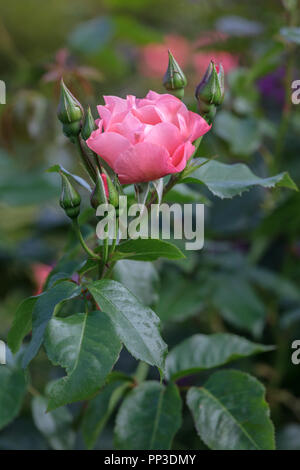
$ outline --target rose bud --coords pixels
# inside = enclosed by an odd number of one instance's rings
[[[103,172],[104,172],[102,176],[107,178],[106,179],[107,188],[109,203],[111,204],[115,207],[118,207],[119,203],[119,194],[110,177],[106,171],[104,169]]]
[[[197,87],[195,95],[198,101],[202,101],[206,104],[213,104],[218,107],[223,101],[224,97],[224,73],[223,68],[221,64],[217,65],[212,61],[211,61],[207,69],[203,78]]]
[[[80,212],[80,208],[81,198],[79,194],[70,182],[68,178],[65,174],[61,172],[60,174],[62,178],[62,191],[60,199],[60,205],[65,211],[68,217],[72,219],[76,219]]]
[[[187,80],[183,72],[170,51],[168,51],[169,56],[169,60],[168,67],[163,80],[163,84],[167,91],[168,91],[178,98],[182,99],[184,95],[184,89],[187,84]]]
[[[107,175],[99,172],[97,168],[97,173],[96,182],[95,186],[91,194],[90,201],[91,205],[95,210],[101,204],[107,204],[109,195],[108,188],[107,179]]]
[[[83,125],[81,131],[81,135],[84,140],[87,140],[90,136],[93,131],[97,128],[93,117],[91,111],[90,107],[88,107],[83,123]]]
[[[81,121],[83,117],[83,110],[81,105],[66,86],[63,80],[61,80],[61,90],[59,103],[57,113],[58,119],[62,122],[63,126],[63,131],[66,136],[72,141],[74,141],[74,138],[78,136],[81,130]]]

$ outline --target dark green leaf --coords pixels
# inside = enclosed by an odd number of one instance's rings
[[[215,450],[273,450],[275,446],[273,425],[269,417],[269,409],[264,397],[265,393],[264,386],[253,377],[243,372],[226,370],[214,373],[201,388],[192,387],[187,394],[187,403],[193,416],[197,432],[208,447]]]
[[[83,418],[82,427],[83,438],[88,449],[92,449],[95,445],[98,438],[122,396],[128,388],[129,382],[114,381],[105,386],[94,399],[90,400],[89,402]]]
[[[26,379],[25,372],[20,365],[19,357],[13,357],[8,349],[7,352],[7,361],[6,365],[0,365],[0,430],[12,421],[19,414],[26,391]]]
[[[32,338],[23,358],[23,367],[27,367],[27,366],[37,353],[43,341],[45,330],[56,308],[63,302],[79,295],[81,291],[81,287],[70,281],[62,281],[48,290],[41,296],[40,296],[35,304],[32,315]]]
[[[162,257],[170,259],[177,259],[184,258],[184,254],[174,245],[168,242],[162,240],[156,239],[137,239],[135,240],[129,240],[122,243],[117,247],[116,256],[121,255],[120,257],[123,258],[142,261],[152,261]]]
[[[232,334],[222,333],[215,333],[217,334],[207,335],[197,334],[187,339],[174,348],[167,357],[166,362],[166,374],[168,378],[175,380],[181,377],[219,366],[235,360],[255,354],[268,351],[273,350],[274,346],[267,346],[251,342],[244,338]]]
[[[214,289],[213,288],[212,302],[215,307],[228,322],[241,329],[249,331],[255,336],[258,337],[261,335],[265,320],[266,314],[265,306],[256,294],[251,285],[245,280],[236,276],[228,275],[215,276],[213,281]]]
[[[96,393],[104,383],[107,376],[118,359],[121,349],[121,344],[116,335],[114,327],[108,316],[104,312],[97,311],[86,314],[78,313],[66,318],[54,318],[49,322],[45,339],[45,345],[48,356],[52,363],[64,367],[67,372],[67,376],[53,383],[49,387],[48,394],[50,398],[48,408],[50,410],[69,403],[86,399]]]
[[[164,369],[165,356],[167,351],[167,346],[162,339],[160,335],[159,328],[160,321],[154,312],[148,307],[143,306],[137,298],[121,284],[115,281],[105,280],[101,280],[89,285],[88,288],[95,300],[102,310],[108,313],[114,325],[121,340],[133,356],[150,364],[155,365],[162,370]]]
[[[38,300],[39,296],[34,297],[30,297],[24,300],[19,306],[16,312],[13,322],[12,326],[8,334],[8,345],[13,353],[16,353],[19,349],[25,336],[31,331],[32,319],[32,313],[37,300]]]
[[[126,450],[167,450],[171,448],[173,438],[181,425],[181,410],[182,406],[180,396],[177,388],[174,384],[170,384],[166,387],[158,382],[149,381],[143,383],[134,389],[126,398],[121,406],[117,416],[115,430],[115,441],[117,449]]]

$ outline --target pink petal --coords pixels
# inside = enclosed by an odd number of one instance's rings
[[[189,140],[193,142],[194,141],[198,138],[206,133],[211,129],[211,125],[208,124],[202,117],[197,114],[193,112],[189,111],[189,127],[190,133]]]
[[[115,170],[119,177],[121,183],[125,184],[141,182],[145,182],[157,179],[166,175],[178,171],[171,163],[169,154],[166,149],[162,148],[161,146],[146,142],[141,142],[132,147],[120,155],[115,164]]]
[[[179,131],[177,127],[173,124],[165,122],[162,122],[152,127],[145,137],[143,142],[147,142],[162,146],[162,147],[166,148],[169,153],[172,154],[178,146],[182,144],[182,139]]]
[[[123,136],[117,133],[111,132],[106,132],[100,133],[98,129],[92,133],[90,137],[86,142],[89,148],[100,156],[113,168],[115,160],[119,157],[120,154],[127,150],[130,146],[130,142]]]
[[[191,156],[196,148],[189,142],[187,142],[178,147],[174,153],[171,158],[172,164],[176,169],[177,173],[181,171],[185,168],[187,161]]]
[[[147,106],[140,107],[137,109],[132,109],[132,113],[142,122],[146,124],[149,124],[153,125],[157,124],[162,121],[154,105],[145,105]]]

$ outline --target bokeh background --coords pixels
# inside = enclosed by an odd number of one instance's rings
[[[300,182],[300,107],[291,103],[291,80],[300,79],[299,54],[300,33],[292,38],[284,28],[298,26],[298,11],[288,12],[294,0],[263,0],[259,2],[226,0],[52,0],[43,3],[37,0],[0,0],[0,79],[5,81],[7,89],[6,105],[0,105],[0,338],[5,340],[16,309],[22,299],[39,291],[49,271],[56,265],[69,235],[69,222],[58,205],[59,183],[57,175],[46,173],[46,169],[57,163],[70,170],[82,174],[74,148],[62,134],[56,113],[61,76],[84,106],[91,105],[93,113],[105,94],[144,96],[149,89],[164,93],[162,77],[167,66],[167,48],[171,50],[188,77],[185,102],[195,110],[194,90],[211,58],[223,63],[226,74],[226,100],[201,148],[201,156],[216,156],[222,162],[246,162],[256,174],[264,177],[287,169],[298,186]],[[144,295],[156,298],[155,307],[163,322],[163,336],[171,347],[192,334],[230,331],[266,344],[276,344],[276,351],[243,361],[235,366],[258,377],[266,387],[279,448],[300,449],[300,367],[291,363],[292,341],[300,338],[300,237],[299,194],[280,189],[272,190],[254,189],[232,200],[216,200],[201,188],[190,185],[180,197],[189,200],[206,202],[206,247],[199,253],[189,251],[187,260],[176,263],[157,263],[152,284],[143,286]],[[17,420],[0,432],[0,449],[47,449],[52,445],[33,420],[28,397]],[[31,367],[32,381],[41,392],[47,382],[61,373],[51,366],[42,351]],[[183,449],[206,448],[196,435],[189,414],[185,413],[183,430],[176,436],[174,448]],[[98,448],[112,448],[112,422],[99,438]],[[117,367],[130,372],[137,364],[124,352]],[[143,280],[141,275],[130,281],[132,290]],[[83,446],[80,434],[72,445],[79,449]],[[127,269],[118,271],[119,279],[126,281]],[[70,409],[76,415],[76,406]]]

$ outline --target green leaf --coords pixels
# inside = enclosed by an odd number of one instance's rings
[[[251,285],[245,280],[229,274],[215,276],[213,283],[213,289],[212,302],[215,307],[224,318],[228,322],[238,328],[249,331],[258,338],[261,334],[264,326],[266,315],[266,310],[264,304],[256,294]]]
[[[226,164],[212,160],[206,163],[196,170],[191,177],[187,177],[183,182],[204,183],[214,195],[223,198],[231,198],[237,195],[241,195],[244,191],[248,191],[252,187],[258,185],[266,188],[277,187],[284,187],[295,190],[298,190],[297,186],[290,177],[288,173],[284,172],[274,176],[266,178],[261,178],[254,175],[250,169],[244,164]],[[205,159],[199,159],[199,163],[205,162]]]
[[[115,327],[120,338],[126,347],[133,356],[152,365],[154,365],[163,370],[167,351],[167,346],[161,338],[159,330],[160,321],[156,314],[148,307],[143,306],[136,297],[121,284],[115,281],[105,280],[101,280],[89,285],[88,288],[95,300],[102,310],[108,313]]]
[[[216,134],[228,143],[233,154],[239,156],[246,156],[250,155],[258,149],[260,145],[262,136],[259,127],[258,120],[251,117],[238,117],[227,111],[222,111],[217,113],[213,127]]]
[[[285,27],[280,29],[280,35],[285,39],[290,42],[292,42],[296,44],[300,44],[300,27]]]
[[[205,285],[201,285],[197,282],[194,282],[179,272],[169,270],[162,277],[162,281],[159,292],[159,300],[156,307],[157,313],[162,321],[165,322],[170,321],[179,322],[196,315],[203,310],[204,302]]]
[[[158,382],[149,381],[143,383],[134,389],[125,399],[120,408],[116,419],[115,432],[115,442],[117,449],[124,450],[167,450],[171,448],[172,442],[175,435],[181,425],[181,410],[182,406],[180,396],[177,387],[171,383],[166,387]]]
[[[26,391],[26,379],[25,372],[20,365],[19,357],[13,357],[8,349],[7,352],[7,365],[0,365],[0,429],[1,429],[10,423],[19,414]]]
[[[12,352],[16,353],[19,349],[25,336],[31,331],[32,323],[32,312],[37,301],[39,296],[34,297],[30,297],[26,299],[19,305],[14,318],[12,326],[8,334],[8,345]]]
[[[179,378],[205,370],[220,366],[232,361],[246,357],[255,354],[273,350],[274,346],[267,346],[251,342],[246,339],[232,334],[220,333],[209,335],[197,334],[187,339],[175,347],[168,355],[166,361],[166,375],[169,379],[176,380]]]
[[[32,414],[35,425],[48,442],[52,449],[57,450],[69,450],[73,448],[75,441],[76,435],[72,428],[73,417],[69,410],[65,407],[52,411],[47,413],[48,399],[42,396],[35,396],[33,399],[31,404],[32,408]]]
[[[85,443],[88,449],[93,449],[98,438],[122,396],[128,388],[130,383],[128,382],[114,381],[105,386],[94,399],[90,400],[86,409],[82,423],[82,432]]]
[[[192,387],[187,394],[187,403],[192,413],[198,434],[209,448],[216,450],[273,450],[275,446],[273,425],[269,417],[269,409],[264,397],[265,390],[262,384],[253,377],[243,372],[226,370],[214,373],[201,388]]]
[[[50,289],[43,293],[38,299],[34,307],[32,315],[32,338],[23,358],[23,367],[27,367],[30,362],[36,355],[43,341],[44,335],[47,325],[51,318],[56,308],[60,306],[62,302],[73,298],[79,295],[81,291],[81,287],[74,283],[69,281],[63,281],[57,284],[56,284]]]
[[[58,164],[51,166],[47,171],[47,172],[52,173],[64,173],[64,174],[72,177],[77,183],[90,192],[92,192],[92,190],[90,186],[85,179],[82,178],[77,175],[71,173],[60,165]]]
[[[139,299],[142,304],[149,306],[153,305],[157,301],[158,295],[157,293],[158,277],[157,271],[151,262],[146,262],[127,260],[120,260],[116,265],[114,271],[114,278],[121,283]]]
[[[122,259],[123,258],[142,261],[152,261],[162,257],[170,259],[177,259],[184,258],[184,254],[174,245],[168,242],[162,240],[156,239],[143,239],[139,239],[126,241],[117,246],[116,255],[120,254]]]
[[[54,365],[59,365],[65,368],[68,375],[56,381],[49,386],[48,394],[50,398],[48,408],[50,410],[69,403],[86,399],[95,394],[104,383],[107,376],[113,367],[119,356],[122,346],[116,335],[114,327],[108,316],[103,312],[95,311],[87,314],[79,313],[66,318],[54,318],[49,322],[45,339],[45,346],[49,358]]]

